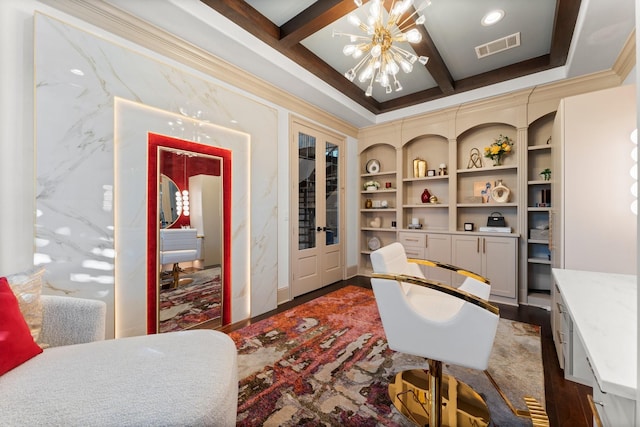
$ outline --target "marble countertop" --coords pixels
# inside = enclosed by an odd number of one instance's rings
[[[602,391],[635,400],[637,387],[637,279],[635,275],[629,275],[558,269],[553,268],[553,273],[572,320],[584,347],[599,386]]]

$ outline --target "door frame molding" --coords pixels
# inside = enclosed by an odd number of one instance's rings
[[[342,280],[346,279],[346,243],[344,240],[346,236],[346,228],[345,224],[346,218],[346,199],[345,195],[346,187],[346,151],[347,137],[333,130],[290,113],[289,118],[289,175],[288,180],[289,184],[288,188],[289,198],[289,239],[288,243],[289,261],[288,277],[289,281],[286,291],[288,295],[287,301],[293,300],[293,292],[292,287],[294,280],[293,274],[294,270],[294,261],[296,257],[298,241],[297,236],[297,219],[298,206],[293,204],[297,190],[297,173],[294,178],[294,171],[297,171],[298,165],[298,156],[297,149],[298,145],[297,136],[294,131],[295,125],[301,125],[312,129],[327,135],[335,140],[340,147],[339,164],[339,174],[340,178],[339,191],[340,208],[339,217],[339,234],[341,241],[342,248],[341,253],[341,272]]]

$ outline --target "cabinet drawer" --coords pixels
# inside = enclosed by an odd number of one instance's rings
[[[424,248],[419,248],[405,247],[405,251],[407,258],[420,259],[424,259]]]
[[[599,418],[603,427],[631,426],[635,425],[635,402],[626,398],[608,393],[603,393],[596,383],[593,388],[593,400],[592,411],[594,411],[594,418]]]
[[[426,248],[426,234],[422,233],[417,233],[399,232],[399,242],[405,247],[405,251],[408,248]],[[409,256],[408,252],[406,256]]]

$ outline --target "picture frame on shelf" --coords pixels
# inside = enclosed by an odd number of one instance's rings
[[[473,183],[473,196],[480,199],[482,203],[487,203],[491,202],[491,196],[494,185],[491,181],[477,181]]]
[[[436,176],[436,171],[431,169],[427,171],[427,175],[428,177],[432,177]]]

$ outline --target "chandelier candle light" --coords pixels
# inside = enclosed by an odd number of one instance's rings
[[[343,75],[352,82],[358,74],[358,80],[362,83],[369,81],[365,96],[371,96],[373,92],[373,83],[378,82],[389,93],[402,90],[402,86],[397,78],[397,74],[401,68],[406,73],[410,73],[413,69],[413,64],[417,61],[424,65],[429,61],[427,56],[418,56],[398,46],[399,42],[419,43],[422,39],[422,33],[414,26],[425,23],[425,16],[418,14],[431,3],[428,0],[424,2],[412,13],[401,21],[400,20],[413,4],[413,0],[393,1],[386,24],[383,20],[383,10],[384,0],[371,0],[367,23],[362,22],[354,13],[349,15],[348,20],[367,35],[356,35],[333,30],[333,36],[348,36],[352,44],[344,45],[343,53],[360,61]],[[362,6],[362,0],[353,0],[358,7]],[[418,15],[417,19],[413,20],[414,15]]]

